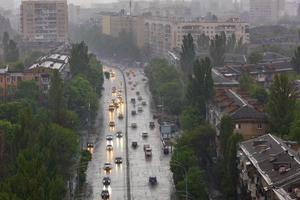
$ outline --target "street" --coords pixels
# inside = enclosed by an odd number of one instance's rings
[[[151,119],[153,115],[150,107],[151,103],[151,95],[142,72],[136,69],[128,69],[124,72],[126,79],[126,83],[124,85],[122,73],[118,69],[106,67],[103,70],[112,72],[115,76],[104,82],[104,90],[102,100],[103,122],[101,130],[97,130],[97,141],[94,147],[92,160],[89,164],[87,171],[87,186],[89,194],[88,199],[101,199],[101,194],[102,190],[107,189],[110,195],[110,199],[117,200],[126,199],[130,198],[135,200],[148,199],[166,200],[170,199],[173,185],[172,178],[169,168],[170,155],[164,155],[162,151],[162,147],[159,134],[159,125],[155,121],[155,128],[150,130],[149,122],[155,120]],[[112,99],[117,99],[118,93],[125,101],[125,85],[127,86],[127,102],[119,103],[119,107],[112,112],[108,110],[109,106],[112,102]],[[126,157],[126,106],[128,106],[128,134],[129,176],[127,176]],[[152,149],[152,157],[146,159],[143,147],[144,144],[149,144]],[[102,183],[102,177],[109,176],[111,180],[111,185],[105,188]],[[157,176],[157,185],[151,186],[148,180],[150,176]],[[112,168],[108,174],[103,168],[105,162],[111,162]],[[116,157],[122,157],[123,163],[118,165],[114,163]],[[106,140],[106,135],[114,135],[112,142]],[[118,139],[115,132],[122,131],[123,137]],[[113,150],[109,151],[105,149],[107,144],[112,144]],[[138,148],[132,148],[131,145],[134,140],[138,143]],[[112,121],[115,121],[115,127],[110,127],[108,123]],[[117,119],[120,113],[124,114],[124,119]],[[147,138],[142,137],[142,132],[149,133]],[[136,104],[131,104],[131,98],[136,98]],[[131,127],[131,123],[137,123],[137,129]],[[132,110],[136,110],[136,116],[131,115]],[[141,96],[142,100],[138,100],[137,96]],[[128,188],[128,180],[130,183],[130,188]],[[112,93],[115,86],[116,92]],[[146,105],[142,105],[143,100]],[[137,107],[141,107],[139,112]],[[139,91],[139,95],[135,94]]]

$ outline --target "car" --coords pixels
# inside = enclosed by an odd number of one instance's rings
[[[133,123],[132,122],[131,127],[135,129],[136,127],[137,129],[137,124],[135,123]]]
[[[143,96],[139,96],[138,99],[140,101],[142,101],[143,98],[141,97]]]
[[[114,111],[115,106],[113,105],[115,104],[110,104],[109,107],[109,111]]]
[[[152,148],[151,147],[147,147],[144,152],[145,152],[145,156],[147,157],[151,157],[152,155]]]
[[[129,81],[128,84],[131,85],[132,83],[132,81]]]
[[[108,151],[112,151],[113,149],[113,148],[112,144],[107,144],[106,149]]]
[[[147,105],[146,101],[142,101],[142,105],[145,106]]]
[[[111,181],[109,177],[107,176],[105,177],[103,177],[102,182],[104,186],[106,186],[110,185]]]
[[[144,78],[143,77],[142,81],[146,81],[148,79]]]
[[[111,141],[113,140],[113,135],[107,135],[106,138],[106,140]]]
[[[124,117],[125,116],[121,113],[118,115],[118,119],[122,120]]]
[[[110,121],[109,124],[110,127],[114,127],[115,126],[115,122],[114,121]]]
[[[142,112],[143,110],[143,109],[140,105],[138,108],[138,112]]]
[[[138,91],[136,91],[136,95],[140,95],[140,92]]]
[[[103,170],[104,169],[106,171],[110,171],[112,168],[112,164],[108,162],[107,162],[105,163],[104,164]]]
[[[144,144],[143,148],[145,152],[146,148],[150,148],[150,145],[148,144]]]
[[[118,164],[122,164],[122,157],[115,157],[115,163]]]
[[[131,98],[131,103],[135,104],[136,100],[135,98]]]
[[[88,142],[87,144],[87,148],[93,148],[94,147],[93,143]]]
[[[166,146],[164,146],[163,149],[163,153],[166,155],[170,154],[169,153],[169,148]]]
[[[115,108],[119,108],[119,104],[116,100],[114,103]]]
[[[137,148],[138,144],[138,142],[137,141],[133,141],[131,145],[133,148]]]
[[[149,122],[149,126],[151,129],[155,128],[155,123],[153,122]]]
[[[109,191],[107,190],[102,190],[101,194],[101,198],[105,200],[109,199],[110,195],[109,196]]]
[[[147,132],[143,132],[142,135],[143,138],[147,138],[148,137],[148,133]]]
[[[151,185],[156,185],[157,184],[157,180],[156,176],[150,176],[148,180]]]
[[[119,130],[116,134],[116,137],[120,138],[123,137],[123,133],[120,131]]]
[[[131,113],[131,115],[134,115],[132,116],[136,115],[136,111],[134,110],[132,110]]]
[[[134,87],[132,87],[131,89],[133,92],[134,88]]]
[[[112,89],[112,93],[116,93],[116,87],[113,87]]]

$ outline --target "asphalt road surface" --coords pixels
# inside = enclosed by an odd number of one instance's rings
[[[97,141],[94,147],[92,161],[89,163],[87,171],[87,183],[89,190],[89,195],[88,199],[97,200],[101,199],[101,192],[105,188],[102,183],[103,176],[109,176],[111,180],[111,185],[107,188],[110,194],[110,199],[117,200],[123,200],[127,199],[127,176],[130,181],[130,198],[134,200],[166,200],[170,199],[172,188],[173,187],[171,174],[169,168],[170,155],[164,155],[162,151],[162,147],[159,135],[159,128],[156,121],[154,129],[150,129],[149,122],[155,120],[151,119],[153,115],[150,106],[150,93],[147,86],[147,81],[144,81],[144,76],[142,72],[136,69],[128,69],[124,71],[126,79],[128,105],[124,102],[119,104],[119,107],[112,112],[108,110],[109,104],[112,104],[112,99],[116,99],[119,93],[125,101],[125,86],[121,72],[114,68],[105,67],[103,70],[113,72],[114,76],[104,82],[104,89],[102,101],[103,111],[103,122],[101,131],[98,129],[97,137]],[[125,135],[120,139],[115,136],[117,131],[121,131],[125,134],[126,126],[126,122],[125,118],[121,120],[117,116],[121,113],[126,117],[126,106],[128,106],[128,127],[129,161],[129,173],[128,177],[126,171],[126,139]],[[152,157],[146,159],[143,148],[143,144],[149,144],[152,149]],[[110,162],[113,166],[111,171],[108,173],[102,169],[105,162]],[[156,176],[158,183],[154,186],[150,186],[148,182],[149,176]],[[114,160],[117,155],[123,158],[123,163],[119,165],[115,164]],[[110,134],[114,136],[113,142],[108,142],[105,137]],[[113,151],[106,151],[106,144],[113,144]],[[130,146],[133,141],[138,141],[138,147],[135,149]],[[148,132],[148,138],[142,138],[142,132]],[[136,98],[136,105],[130,103],[131,98]],[[109,121],[115,122],[115,127],[109,127]],[[137,114],[134,116],[130,115],[132,110],[136,110]],[[136,123],[138,128],[134,129],[131,126],[132,123]],[[113,87],[116,87],[116,93],[112,93]],[[142,105],[142,101],[146,101],[146,105]],[[138,96],[142,97],[141,101],[138,100]],[[138,111],[138,107],[142,108],[141,112]],[[137,90],[140,94],[136,94]]]

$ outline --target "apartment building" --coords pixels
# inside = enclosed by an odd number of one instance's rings
[[[238,158],[239,183],[238,190],[242,199],[257,199],[280,200],[295,200],[300,199],[300,170],[299,147],[297,142],[289,141],[285,141],[271,134],[267,134],[259,137],[239,143]]]
[[[285,0],[250,0],[250,19],[251,23],[256,24],[263,24],[273,22],[277,22],[280,17],[284,14],[285,6]]]
[[[110,13],[112,14],[107,14],[102,16],[102,33],[114,37],[119,37],[120,34],[124,31],[128,33],[131,33],[133,38],[134,38],[136,45],[141,48],[144,46],[144,17],[142,16],[133,16],[122,14]]]
[[[30,42],[63,42],[67,41],[68,35],[68,9],[67,0],[22,0],[20,14],[20,27],[22,35],[24,40]]]
[[[233,121],[234,125],[234,132],[241,134],[245,140],[246,139],[253,138],[267,133],[268,127],[268,121],[266,113],[264,111],[263,105],[256,100],[252,98],[245,92],[237,88],[223,87],[216,87],[214,96],[212,101],[208,104],[207,109],[207,119],[210,124],[215,127],[217,132],[217,136],[219,136],[220,130],[220,125],[222,117],[227,116],[231,117]]]
[[[193,36],[195,42],[200,35],[204,33],[205,35],[209,36],[210,39],[214,38],[216,34],[225,33],[227,37],[232,35],[234,33],[236,36],[237,40],[242,39],[243,43],[249,43],[249,27],[247,23],[242,22],[238,19],[220,20],[209,20],[185,21],[174,19],[158,17],[153,18],[145,19],[145,26],[144,31],[145,41],[145,45],[149,46],[152,51],[155,55],[167,55],[169,51],[175,48],[181,49],[183,37],[189,33]]]

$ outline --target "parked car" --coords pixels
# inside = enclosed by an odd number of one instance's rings
[[[151,157],[152,155],[152,149],[153,148],[149,147],[145,149],[145,156],[147,157]]]
[[[109,107],[109,111],[114,111],[115,107],[114,104],[110,104]]]
[[[131,98],[131,103],[135,104],[136,101],[135,98]]]
[[[140,92],[138,91],[136,91],[136,95],[140,95]]]
[[[146,101],[143,101],[142,104],[144,106],[148,105],[147,104]]]
[[[143,96],[139,96],[138,99],[140,101],[142,101],[143,98],[141,97]]]

